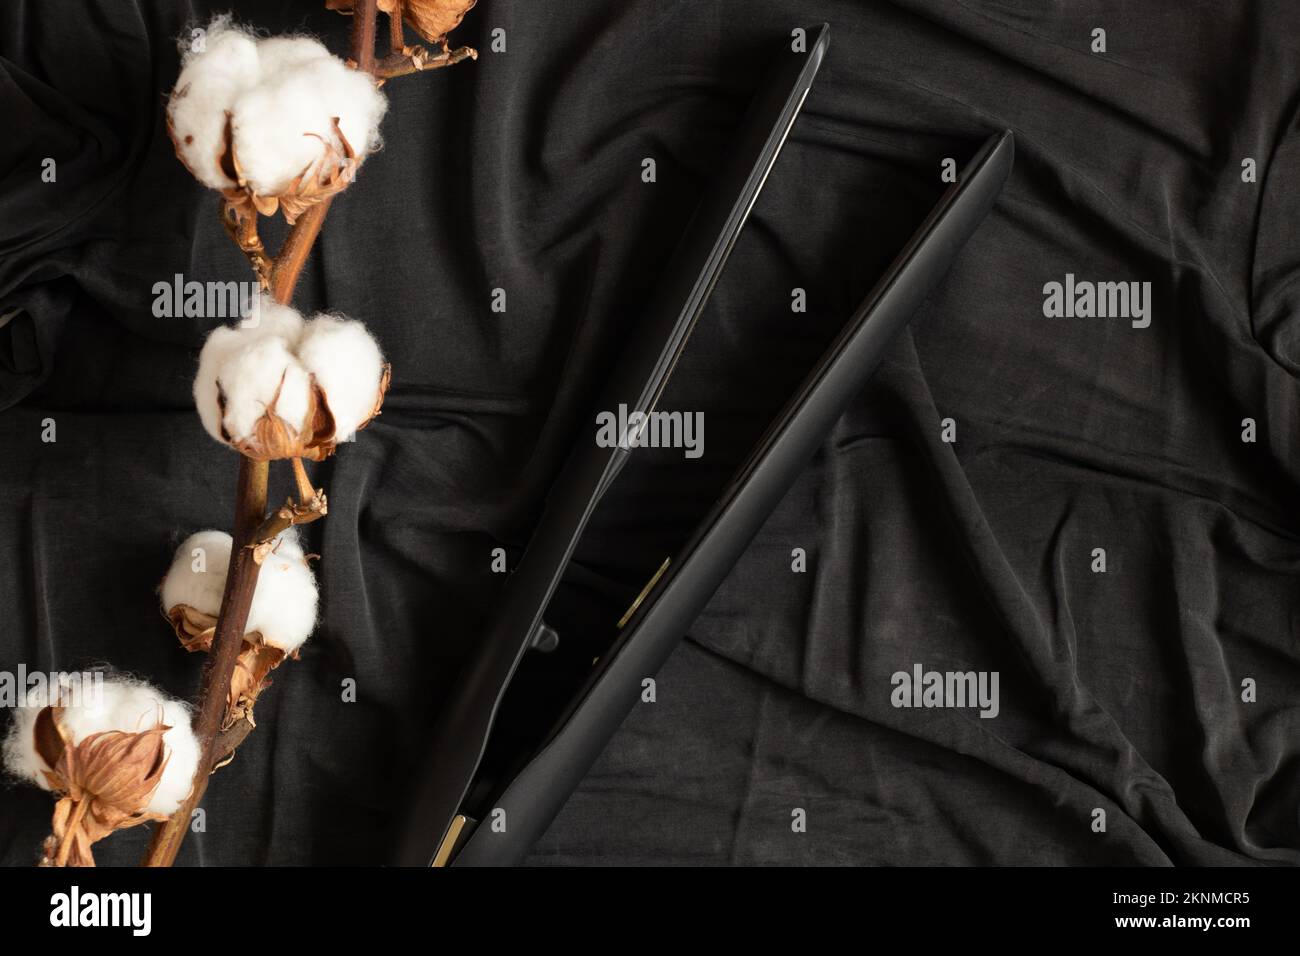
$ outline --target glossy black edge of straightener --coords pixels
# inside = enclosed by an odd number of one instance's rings
[[[890,343],[938,283],[991,208],[1013,166],[1013,135],[1008,131],[986,140],[954,186],[950,187],[765,433],[692,537],[624,628],[621,636],[545,744],[495,801],[509,823],[504,833],[483,825],[474,831],[451,862],[459,866],[508,865],[519,862],[544,832],[640,697],[642,679],[657,672],[852,400],[875,370]]]
[[[501,604],[486,635],[459,675],[434,730],[426,758],[417,770],[415,796],[401,834],[395,860],[401,865],[429,865],[474,782],[504,693],[541,620],[593,510],[631,452],[626,448],[600,448],[594,441],[595,412],[625,405],[630,413],[652,411],[791,128],[824,57],[829,40],[829,25],[810,30],[808,52],[796,54],[786,43],[772,75],[752,102],[728,165],[692,217],[653,300],[588,421],[594,430],[581,434],[551,490],[529,544],[506,585]]]

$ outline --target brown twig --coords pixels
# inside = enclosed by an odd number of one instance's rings
[[[393,0],[392,8],[388,13],[390,37],[390,52],[397,53],[405,47],[405,41],[403,25],[403,0]]]
[[[253,722],[246,716],[238,719],[229,727],[221,731],[217,738],[213,758],[213,770],[219,769],[232,759],[235,752],[254,728]]]
[[[333,200],[332,195],[308,209],[299,216],[284,241],[271,269],[270,290],[275,301],[284,304],[289,303],[308,255],[319,233]]]
[[[374,74],[375,70],[375,49],[377,6],[377,0],[357,0],[354,9],[353,29],[351,39],[351,57],[361,71]]]
[[[477,50],[467,46],[447,50],[435,56],[429,56],[423,48],[418,46],[404,48],[383,58],[376,66],[375,75],[382,80],[451,66],[468,59],[477,59]]]
[[[261,523],[244,549],[251,550],[255,562],[260,565],[275,548],[278,536],[288,528],[312,522],[326,516],[328,512],[326,498],[323,491],[317,491],[314,496],[305,503],[289,500]]]
[[[245,545],[260,522],[266,508],[268,464],[241,456],[233,537],[234,541],[219,618],[200,684],[199,707],[194,723],[194,732],[200,747],[200,755],[190,796],[155,833],[143,863],[147,866],[171,866],[188,830],[192,814],[204,795],[217,750],[217,737],[224,719],[231,679],[240,652],[260,566]]]
[[[256,562],[260,565],[274,548],[275,541],[282,532],[295,525],[306,524],[328,515],[327,498],[323,489],[313,488],[301,458],[293,457],[292,462],[299,499],[297,503],[291,499],[264,520],[255,531],[247,546],[253,549]]]

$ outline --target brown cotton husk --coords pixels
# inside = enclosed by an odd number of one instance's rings
[[[222,723],[223,730],[243,718],[253,724],[253,709],[258,696],[271,682],[268,675],[287,657],[283,651],[264,642],[260,632],[254,631],[245,635],[236,663],[227,698],[227,711]],[[167,616],[182,646],[189,652],[210,652],[217,618],[180,603],[169,610]]]
[[[322,155],[304,169],[281,192],[271,195],[260,194],[246,181],[234,146],[232,120],[228,112],[223,145],[223,153],[219,160],[222,169],[237,185],[221,192],[238,221],[260,214],[270,216],[281,210],[287,222],[293,224],[305,210],[342,191],[351,183],[361,162],[340,127],[338,117],[331,119],[341,150],[315,133],[306,132],[302,135],[321,139],[323,146]]]
[[[267,405],[266,411],[255,423],[253,434],[237,441],[222,428],[222,437],[240,453],[255,461],[267,461],[295,458],[322,461],[334,453],[338,445],[334,415],[330,409],[327,395],[311,375],[308,409],[305,419],[307,426],[301,430],[296,429],[276,414],[279,389]],[[386,363],[382,369],[374,406],[368,418],[356,427],[361,430],[380,414],[391,377],[391,366]],[[223,423],[225,416],[225,396],[218,384],[218,403]]]
[[[169,727],[159,722],[144,732],[109,731],[93,734],[75,744],[60,719],[62,707],[45,707],[34,724],[37,750],[53,769],[44,772],[51,789],[60,795],[52,819],[52,835],[45,843],[44,866],[95,866],[91,845],[114,831],[165,817],[145,810],[159,784],[168,760],[163,737]],[[51,764],[49,758],[57,753],[57,757]]]
[[[403,21],[429,43],[441,44],[445,41],[448,34],[460,24],[464,17],[475,5],[478,0],[401,0]],[[350,15],[355,8],[355,0],[326,0],[326,8]],[[391,15],[396,7],[397,0],[377,0],[377,10]]]
[[[308,411],[304,419],[307,424],[300,432],[275,413],[280,393],[279,388],[267,406],[266,411],[255,423],[253,434],[238,441],[226,436],[233,447],[252,460],[277,460],[289,458],[304,458],[319,462],[333,453],[336,447],[334,419],[323,391],[312,376],[310,380]],[[219,384],[218,400],[224,422],[225,400]]]
[[[391,364],[385,363],[382,368],[381,375],[376,402],[368,418],[358,425],[358,430],[364,429],[372,421],[381,414],[382,406],[391,381]]]
[[[242,718],[254,726],[253,711],[258,696],[271,682],[268,676],[287,656],[278,648],[263,643],[260,632],[252,632],[246,636],[233,673],[227,704],[228,710],[221,728],[226,729]]]
[[[183,647],[188,651],[195,652],[199,651],[206,652],[210,649],[214,634],[217,618],[184,604],[179,604],[169,610],[166,615]]]
[[[33,728],[35,750],[48,767],[56,767],[62,758],[65,747],[64,739],[57,723],[57,716],[61,711],[61,707],[47,706],[38,713]]]

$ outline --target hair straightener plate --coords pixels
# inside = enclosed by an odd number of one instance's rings
[[[466,818],[460,811],[481,764],[500,704],[521,659],[543,627],[542,617],[595,507],[629,457],[634,443],[626,440],[611,448],[600,447],[593,441],[576,444],[554,484],[537,527],[505,587],[501,605],[488,632],[460,674],[435,728],[402,836],[397,861],[405,865],[444,864],[465,835]],[[829,41],[828,24],[811,31],[807,52],[795,52],[785,45],[773,76],[754,101],[741,130],[739,143],[719,183],[706,195],[691,220],[647,314],[613,374],[597,409],[627,408],[649,418],[789,132],[824,57]]]
[[[497,713],[521,659],[543,628],[542,618],[592,512],[628,456],[629,448],[600,449],[594,442],[576,446],[555,485],[540,523],[505,591],[504,602],[485,641],[466,668],[437,727],[434,744],[404,834],[398,862],[417,865],[498,865],[518,862],[547,827],[639,697],[641,679],[656,672],[881,359],[889,343],[939,281],[991,207],[1011,169],[1014,149],[1010,132],[988,140],[941,199],[762,437],[686,546],[653,577],[629,611],[612,646],[602,654],[548,737],[509,771],[484,774],[480,768]],[[827,28],[823,25],[806,56],[788,54],[749,114],[739,149],[719,189],[697,210],[638,339],[597,406],[652,410],[787,134],[826,50]],[[477,826],[472,806],[481,817],[489,806],[509,827]]]
[[[482,826],[463,839],[451,861],[455,865],[507,865],[519,862],[546,829],[640,697],[642,679],[657,672],[847,407],[879,364],[888,345],[938,283],[991,208],[1011,170],[1014,157],[1013,135],[1008,131],[987,140],[917,230],[768,429],[681,552],[643,594],[617,640],[543,746],[492,802],[510,822],[505,832]]]

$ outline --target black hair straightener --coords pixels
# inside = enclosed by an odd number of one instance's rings
[[[605,448],[592,441],[575,446],[554,485],[539,524],[508,582],[492,626],[460,676],[437,724],[402,834],[396,862],[405,865],[500,865],[518,862],[539,838],[640,696],[642,679],[657,671],[882,358],[887,345],[938,282],[991,207],[1012,166],[1013,144],[1009,132],[989,139],[942,198],[766,432],[679,554],[662,565],[618,624],[608,623],[609,639],[544,736],[502,760],[492,734],[513,679],[529,647],[545,649],[557,640],[544,618],[593,511],[637,444],[633,439]],[[829,27],[810,30],[807,53],[783,52],[778,68],[751,108],[731,163],[717,187],[697,209],[636,340],[627,351],[596,409],[626,408],[646,413],[653,410],[825,57]]]

